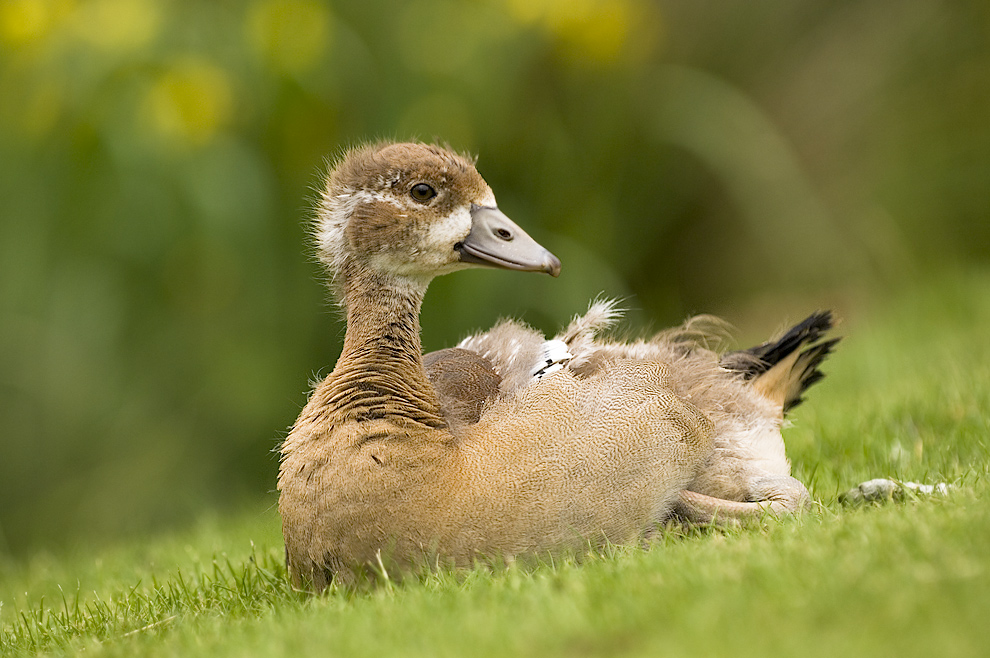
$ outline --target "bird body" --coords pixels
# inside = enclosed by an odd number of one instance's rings
[[[779,429],[787,394],[777,396],[797,362],[814,369],[827,350],[810,359],[801,355],[807,336],[782,351],[780,373],[760,358],[777,355],[765,344],[763,352],[720,356],[681,336],[628,343],[610,342],[597,335],[616,315],[609,304],[597,304],[551,342],[519,323],[504,323],[453,348],[422,357],[418,318],[422,300],[431,277],[467,267],[483,266],[558,274],[561,263],[498,210],[491,190],[468,159],[438,147],[420,144],[379,144],[349,151],[330,174],[318,213],[316,238],[338,297],[348,316],[343,350],[331,374],[318,384],[281,448],[279,499],[289,570],[295,585],[321,590],[335,578],[349,584],[369,569],[401,572],[425,564],[469,565],[475,561],[578,551],[594,544],[632,542],[675,512],[693,520],[712,520],[721,512],[745,517],[792,485]],[[800,491],[787,493],[783,509],[799,509],[808,495],[799,482]],[[757,386],[768,371],[776,378],[769,395]]]
[[[839,340],[819,340],[832,325],[831,313],[816,313],[778,338],[745,351],[721,353],[712,347],[725,341],[725,324],[713,317],[701,316],[649,338],[623,342],[601,337],[621,316],[614,302],[599,300],[553,339],[568,349],[566,370],[584,378],[617,358],[664,363],[670,368],[672,386],[678,398],[692,403],[714,423],[713,451],[688,487],[689,494],[676,501],[675,512],[695,522],[757,517],[769,511],[780,513],[799,511],[811,501],[804,485],[790,476],[790,466],[781,432],[785,410],[800,403],[803,391],[822,377],[818,367]],[[503,390],[508,390],[528,372],[526,361],[546,339],[540,334],[511,319],[486,332],[463,339],[458,347],[474,351],[491,362],[494,371],[503,379]]]

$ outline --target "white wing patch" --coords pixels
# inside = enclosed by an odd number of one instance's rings
[[[532,376],[538,380],[547,375],[562,369],[573,357],[564,342],[559,340],[551,340],[543,343],[540,349],[540,356],[532,372]]]

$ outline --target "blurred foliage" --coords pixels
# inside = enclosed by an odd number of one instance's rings
[[[475,153],[504,210],[565,262],[562,279],[479,271],[440,279],[428,297],[423,319],[426,349],[445,345],[504,314],[519,315],[549,331],[601,292],[628,298],[638,323],[669,324],[694,311],[724,311],[761,298],[807,295],[802,312],[836,290],[887,289],[943,268],[985,268],[990,254],[990,4],[973,0],[686,2],[639,0],[418,0],[411,2],[285,0],[1,0],[0,13],[0,551],[21,552],[39,544],[112,536],[182,521],[202,506],[224,506],[248,496],[271,496],[277,460],[270,452],[304,401],[308,377],[333,365],[342,331],[329,308],[304,230],[323,160],[348,145],[380,137],[436,139]],[[775,328],[784,311],[759,327]]]

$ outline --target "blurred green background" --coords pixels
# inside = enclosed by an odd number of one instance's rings
[[[310,378],[330,370],[343,335],[306,237],[306,219],[327,158],[349,145],[378,137],[436,139],[475,154],[504,211],[563,259],[561,279],[503,272],[470,272],[435,281],[423,312],[425,348],[439,348],[503,315],[517,315],[550,332],[599,293],[625,297],[635,325],[664,327],[694,312],[720,312],[754,338],[821,305],[848,312],[947,271],[986,271],[990,258],[990,2],[921,0],[668,2],[647,0],[334,0],[0,0],[0,554],[106,539],[184,524],[203,511],[274,498],[275,447],[303,405]]]

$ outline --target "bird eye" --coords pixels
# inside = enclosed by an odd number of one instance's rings
[[[410,193],[411,197],[416,201],[424,204],[437,195],[433,187],[425,183],[418,183],[411,188]]]

